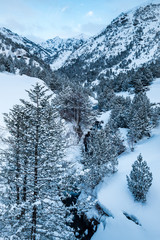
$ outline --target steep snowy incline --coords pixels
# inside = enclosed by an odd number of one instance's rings
[[[18,99],[28,99],[28,95],[26,91],[24,90],[29,90],[32,86],[33,85],[38,82],[39,83],[44,86],[44,82],[37,78],[29,77],[25,75],[19,76],[21,75],[16,75],[8,73],[0,73],[0,118],[0,126],[4,126],[3,117],[3,113],[8,113],[11,108],[16,104],[20,104],[20,100]]]
[[[142,66],[142,64],[150,62],[159,58],[160,56],[159,46],[160,34],[160,0],[159,3],[152,3],[143,5],[131,11],[121,14],[116,18],[98,35],[89,39],[88,41],[75,51],[71,55],[67,60],[64,65],[60,70],[65,73],[72,78],[79,78],[80,81],[94,81],[98,78],[99,79],[107,74],[112,70],[116,75],[120,72],[125,72],[133,68],[136,68]]]
[[[16,56],[18,55],[17,51],[20,52],[25,52],[32,55],[35,55],[40,58],[44,60],[45,58],[49,56],[49,52],[48,52],[41,46],[40,45],[33,42],[25,37],[20,36],[17,34],[8,29],[4,28],[0,28],[0,48],[2,53],[5,54],[6,54],[6,44],[7,46],[7,51],[10,47],[10,53],[11,51],[13,55]]]
[[[135,148],[135,152],[130,152],[129,148],[124,154],[119,157],[119,163],[118,172],[110,178],[105,180],[100,187],[98,194],[98,198],[101,203],[108,209],[113,213],[114,219],[108,218],[106,222],[106,226],[104,230],[101,224],[92,239],[93,240],[119,240],[121,239],[126,240],[130,239],[131,240],[160,240],[160,230],[159,226],[160,208],[159,204],[160,202],[160,173],[159,175],[160,167],[160,126],[152,131],[152,135],[150,139],[145,138],[138,143]],[[146,160],[149,167],[153,175],[153,182],[147,196],[147,202],[144,204],[139,203],[134,201],[133,197],[129,191],[127,187],[126,175],[129,175],[133,162],[138,158],[136,157],[141,153],[144,160]],[[147,94],[152,102],[160,103],[160,79],[156,79],[151,86]],[[125,212],[129,214],[135,216],[141,225],[137,225],[132,221],[127,219],[123,213]]]
[[[56,37],[52,39],[50,39],[45,42],[41,43],[41,45],[46,51],[50,53],[50,55],[46,61],[51,64],[50,65],[53,70],[56,70],[63,66],[65,62],[74,51],[75,51],[87,41],[87,39],[82,35],[80,35],[75,38],[61,39],[63,38]]]

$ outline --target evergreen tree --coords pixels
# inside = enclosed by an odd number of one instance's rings
[[[68,164],[63,161],[63,157],[64,145],[62,139],[62,126],[58,116],[50,102],[51,95],[46,94],[47,90],[38,84],[36,84],[34,88],[28,91],[30,101],[21,100],[23,106],[15,106],[8,115],[5,115],[5,121],[9,130],[10,136],[7,140],[9,145],[8,152],[6,153],[7,163],[5,171],[8,184],[8,197],[6,197],[7,207],[4,216],[6,222],[7,236],[15,236],[20,238],[18,239],[29,239],[33,240],[42,239],[74,239],[73,231],[66,222],[71,220],[65,207],[62,201],[62,195],[68,181],[68,177],[66,171]]]
[[[150,136],[151,121],[151,105],[149,100],[145,92],[140,92],[137,94],[135,94],[135,96],[133,99],[132,104],[130,110],[130,114],[129,118],[130,120],[128,126],[129,124],[129,134],[128,132],[129,139],[134,139],[134,143],[135,142],[145,136]]]
[[[136,131],[134,127],[133,127],[131,128],[130,128],[127,134],[127,138],[129,147],[131,151],[134,151],[134,147],[136,142]]]
[[[160,119],[160,107],[158,106],[154,106],[154,103],[153,106],[151,109],[151,121],[152,127],[157,127]]]
[[[116,146],[113,145],[111,134],[109,131],[102,129],[98,130],[94,129],[90,132],[87,143],[87,151],[84,150],[82,151],[84,168],[85,173],[84,178],[85,186],[87,186],[93,189],[102,179],[103,177],[108,175],[108,174],[116,172],[116,167],[118,163],[117,160],[117,151]]]
[[[53,101],[53,103],[57,108],[62,118],[68,121],[73,123],[75,127],[75,129],[80,139],[83,133],[83,129],[89,126],[92,122],[94,118],[94,112],[91,105],[88,94],[84,89],[84,88],[79,85],[71,84],[71,86],[69,86],[62,90],[58,95]]]
[[[144,87],[141,80],[138,78],[139,79],[135,79],[134,90],[134,91],[137,95],[138,92],[144,91]]]
[[[133,195],[135,200],[138,201],[145,202],[146,200],[146,196],[149,189],[152,184],[152,173],[151,173],[149,168],[147,165],[146,161],[144,161],[141,155],[141,153],[137,158],[137,159],[132,166],[132,170],[129,176],[127,176],[127,181],[128,187],[131,192]]]
[[[112,105],[113,99],[115,98],[115,94],[112,88],[108,86],[105,86],[104,84],[105,84],[103,81],[103,87],[102,85],[101,87],[102,83],[102,80],[98,90],[98,106],[101,111],[103,110],[107,111],[105,110],[110,110]],[[105,80],[106,82],[106,79]]]
[[[125,151],[125,147],[123,143],[124,140],[122,139],[121,138],[119,129],[114,128],[114,120],[112,119],[110,119],[108,123],[108,124],[105,125],[105,131],[107,135],[108,136],[109,136],[110,141],[113,147],[113,148],[117,155],[119,155]]]
[[[130,111],[131,105],[131,101],[130,97],[125,98],[121,96],[119,96],[114,98],[112,104],[112,108],[110,116],[110,119],[115,122],[113,122],[112,125],[114,128],[118,128],[120,127],[124,128],[128,127]]]

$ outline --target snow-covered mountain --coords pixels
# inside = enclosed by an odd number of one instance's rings
[[[46,40],[48,41],[41,43],[43,44],[37,44],[31,41],[25,37],[19,36],[18,34],[14,33],[8,29],[4,28],[0,28],[0,52],[1,56],[8,57],[13,60],[14,58],[19,59],[17,60],[23,59],[26,63],[28,65],[30,61],[34,61],[32,65],[34,65],[43,69],[45,68],[44,64],[50,65],[53,70],[55,70],[61,67],[70,55],[72,53],[86,42],[87,37],[83,35],[80,35],[75,38],[63,39],[56,37],[52,39]],[[3,64],[4,60],[1,59],[1,63]],[[7,69],[6,69],[4,70],[11,71]],[[3,72],[3,66],[2,68],[1,72],[2,70]]]
[[[0,45],[1,53],[6,54],[7,51],[8,53],[8,55],[23,56],[27,54],[35,55],[36,56],[42,59],[46,58],[49,54],[48,52],[39,45],[31,41],[25,37],[19,36],[18,34],[14,33],[8,29],[4,28],[0,28]],[[7,44],[7,48],[6,46]]]
[[[50,57],[46,60],[48,60],[48,63],[50,63],[53,70],[55,70],[63,66],[63,65],[70,55],[87,41],[87,37],[83,35],[80,35],[75,38],[61,39],[63,38],[56,37],[52,39],[50,39],[45,42],[41,43],[41,46],[45,49],[50,53]]]
[[[112,21],[100,34],[91,38],[85,43],[75,51],[71,54],[63,66],[59,71],[60,71],[67,75],[71,78],[77,78],[82,81],[93,81],[104,76],[112,71],[116,74],[130,70],[130,69],[139,67],[147,63],[147,64],[160,58],[160,53],[160,5],[159,1],[157,2],[143,5],[137,8],[125,13],[120,14],[117,18]]]
[[[145,64],[150,65],[160,58],[159,44],[160,36],[160,5],[159,1],[152,1],[151,3],[145,4],[130,11],[121,14],[116,18],[99,34],[91,38],[87,38],[83,36],[79,36],[74,38],[63,39],[56,37],[40,44],[36,44],[29,40],[14,33],[7,29],[3,28],[0,29],[0,52],[6,54],[15,55],[19,57],[28,55],[33,55],[40,59],[41,59],[51,66],[52,70],[56,72],[57,76],[61,75],[67,76],[71,79],[77,79],[83,82],[91,82],[104,78],[112,73],[116,75],[122,72],[127,72],[132,69],[136,69]]]
[[[44,49],[39,45],[35,43],[24,37],[22,37],[15,33],[5,28],[0,28],[0,72],[6,71],[12,73],[19,73],[20,75],[25,74],[29,76],[36,77],[37,77],[43,80],[49,84],[51,78],[53,83],[54,82],[54,78],[53,73],[50,67],[44,60],[50,56],[50,54]]]

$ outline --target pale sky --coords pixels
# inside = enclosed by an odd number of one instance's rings
[[[145,0],[0,0],[0,27],[5,27],[9,29],[34,41],[40,42],[57,36],[64,38],[72,37],[78,35],[82,33],[90,36],[95,35],[108,25],[111,21],[121,13],[129,10],[147,1]]]

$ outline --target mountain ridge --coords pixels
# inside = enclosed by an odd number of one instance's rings
[[[1,52],[13,53],[10,55],[22,57],[27,53],[30,57],[35,55],[40,61],[43,60],[52,70],[60,83],[62,77],[83,83],[92,86],[99,85],[103,81],[107,81],[108,78],[115,80],[119,74],[125,74],[129,72],[129,76],[132,71],[136,71],[145,65],[145,68],[156,68],[151,65],[155,65],[159,64],[160,54],[160,4],[160,0],[156,1],[150,1],[150,3],[146,3],[119,15],[97,35],[86,39],[82,36],[75,38],[63,39],[56,37],[40,44],[36,44],[26,38],[14,33],[7,29],[3,28],[0,29],[0,34],[8,38],[15,44],[20,44],[24,51],[20,51],[19,46],[13,46],[14,50],[11,49],[6,51],[6,47],[2,52],[3,45],[1,42]],[[152,69],[150,74],[153,74]],[[19,51],[21,52],[19,56]]]
[[[71,38],[63,39],[59,37],[58,36],[52,39],[50,39],[40,44],[43,48],[49,52],[50,56],[46,61],[50,64],[52,69],[55,70],[56,70],[61,67],[72,53],[86,42],[88,40],[82,35],[79,36]]]
[[[91,38],[83,45],[75,51],[70,56],[65,63],[63,67],[58,70],[59,71],[74,79],[77,78],[83,82],[88,81],[92,82],[96,80],[104,77],[111,71],[117,75],[122,72],[126,72],[132,69],[137,69],[144,64],[149,63],[154,60],[158,60],[160,56],[159,52],[160,26],[160,4],[154,4],[150,3],[140,7],[135,10],[131,10],[126,13],[122,13],[116,18],[99,34]]]

